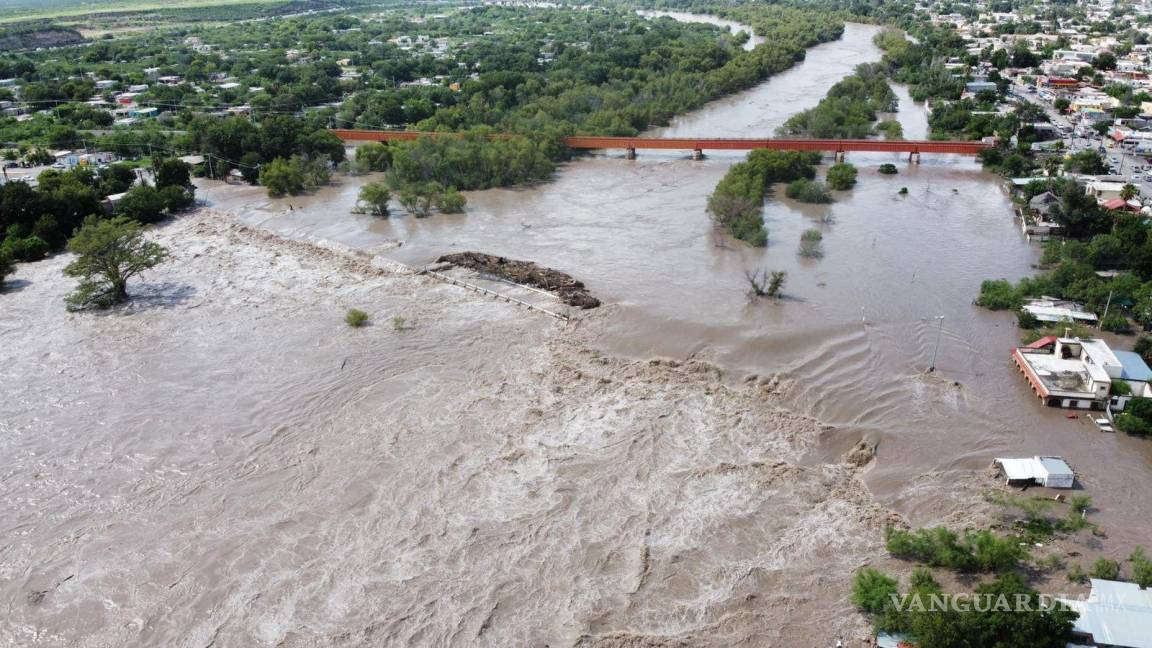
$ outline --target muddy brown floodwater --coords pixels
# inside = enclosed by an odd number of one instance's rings
[[[156,235],[176,257],[134,288],[142,296],[125,314],[65,315],[64,257],[21,266],[0,313],[0,458],[0,603],[0,644],[58,646],[696,646],[834,645],[837,636],[861,646],[869,631],[846,602],[852,571],[882,557],[881,530],[895,511],[912,524],[964,523],[984,514],[979,491],[994,485],[983,473],[994,456],[1051,453],[1070,459],[1109,537],[1103,546],[1078,548],[1123,556],[1149,532],[1151,475],[1149,446],[1039,407],[1007,360],[1018,335],[1011,317],[971,306],[981,279],[1028,275],[1039,251],[1021,238],[1001,183],[970,159],[926,156],[918,167],[892,155],[852,155],[861,182],[828,206],[797,205],[777,195],[768,202],[769,246],[753,250],[717,235],[705,212],[705,198],[738,155],[691,161],[686,152],[626,161],[614,154],[578,158],[540,186],[470,193],[464,215],[378,219],[350,214],[362,178],[348,178],[314,196],[268,200],[260,189],[205,183],[200,193],[213,206],[160,227]],[[803,63],[759,86],[686,115],[651,134],[765,136],[862,62],[878,59],[871,26],[849,25],[842,40],[813,48]],[[568,324],[422,277],[383,259],[418,265],[467,249],[523,259],[570,273],[606,304]],[[785,300],[751,301],[742,274],[755,267],[788,271]],[[925,112],[897,88],[906,136],[925,134]],[[801,231],[815,227],[824,232],[824,258],[803,260],[795,253]],[[351,331],[340,320],[350,306],[373,313],[373,326]],[[878,448],[873,462],[851,451],[861,440]],[[884,161],[898,164],[896,177],[875,173]]]

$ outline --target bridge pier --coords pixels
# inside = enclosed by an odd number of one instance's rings
[[[697,148],[692,151],[692,160],[699,161],[704,159],[704,154],[702,149]]]
[[[834,154],[834,164],[840,164],[845,162],[846,156],[845,151],[836,151]]]
[[[636,160],[636,149],[633,147],[629,147],[625,149],[625,160]]]
[[[916,152],[909,152],[909,164],[919,164],[921,160],[920,159],[920,154],[917,150]]]

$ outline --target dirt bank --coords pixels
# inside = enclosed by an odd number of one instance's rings
[[[130,288],[138,297],[128,309],[103,315],[68,314],[61,300],[72,285],[60,275],[66,256],[20,267],[0,312],[0,341],[9,359],[0,365],[0,518],[5,521],[0,551],[0,644],[58,646],[203,646],[520,645],[525,646],[780,645],[801,635],[808,645],[831,645],[839,635],[859,646],[868,629],[847,603],[849,575],[879,550],[880,526],[890,518],[861,485],[862,468],[835,457],[812,462],[817,445],[838,431],[778,407],[788,382],[771,376],[736,381],[703,361],[623,361],[589,350],[614,308],[605,306],[567,325],[350,252],[282,239],[203,211],[163,226],[155,234],[174,257]],[[373,326],[350,330],[341,320],[350,306],[372,313]],[[407,321],[399,331],[388,323],[394,315]]]

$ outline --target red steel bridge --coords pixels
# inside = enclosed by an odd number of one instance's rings
[[[593,136],[572,136],[565,138],[565,144],[571,149],[624,149],[628,158],[633,158],[638,149],[675,150],[692,151],[695,158],[700,158],[705,150],[741,150],[766,149],[831,152],[838,158],[849,152],[873,152],[906,153],[917,158],[922,153],[973,155],[992,145],[981,141],[864,140],[854,139],[780,139],[660,138]],[[346,141],[411,141],[424,136],[437,137],[453,136],[453,133],[438,133],[414,131],[391,131],[344,129],[331,129],[332,133]]]

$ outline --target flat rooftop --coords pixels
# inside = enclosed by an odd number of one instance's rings
[[[1022,353],[1021,356],[1050,393],[1082,396],[1090,399],[1095,398],[1095,391],[1093,387],[1093,379],[1107,382],[1111,380],[1102,368],[1092,365],[1085,365],[1080,359],[1064,359],[1048,353]],[[1089,372],[1093,370],[1099,371],[1100,376],[1094,376]]]

